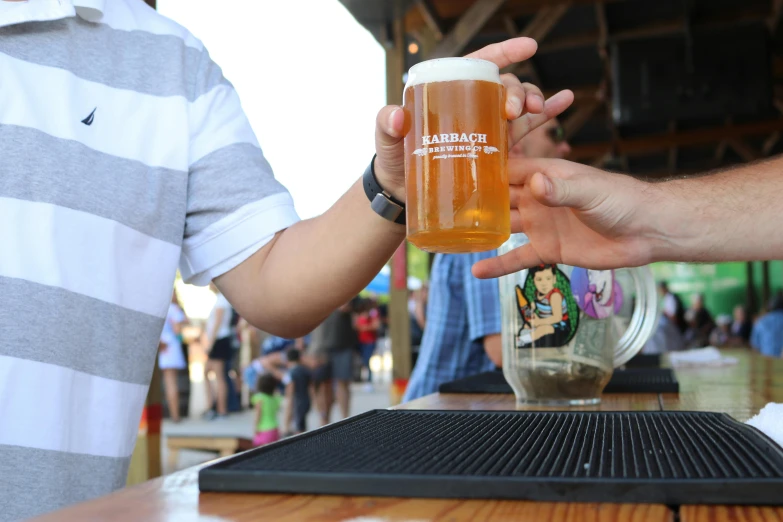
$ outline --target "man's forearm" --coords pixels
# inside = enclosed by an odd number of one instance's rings
[[[273,241],[241,265],[216,280],[217,284],[242,316],[261,329],[290,338],[307,334],[335,309],[355,296],[369,283],[391,256],[405,236],[405,227],[388,221],[374,213],[358,180],[339,201],[321,216],[298,223],[276,236]]]
[[[485,337],[483,341],[485,351],[487,355],[494,364],[499,367],[502,367],[502,339],[501,334],[493,334]]]
[[[677,180],[657,184],[658,204],[651,212],[657,214],[659,233],[653,253],[654,261],[686,261],[709,262],[775,259],[783,257],[783,235],[780,231],[780,199],[783,192],[783,158],[778,158],[701,177]]]

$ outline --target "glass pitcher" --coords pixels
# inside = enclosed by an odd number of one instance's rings
[[[597,404],[615,368],[623,364],[640,351],[652,333],[657,321],[657,298],[654,280],[649,267],[618,270],[591,270],[559,264],[547,264],[501,277],[499,281],[502,317],[503,371],[506,379],[514,391],[519,405],[561,406]],[[529,242],[525,234],[514,234],[499,250],[500,255]]]

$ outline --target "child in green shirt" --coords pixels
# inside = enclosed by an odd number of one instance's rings
[[[259,377],[257,383],[257,392],[251,397],[251,403],[255,406],[256,414],[255,424],[256,428],[256,432],[253,441],[254,446],[259,446],[271,443],[279,440],[279,432],[278,413],[282,398],[280,395],[275,393],[277,387],[279,383],[277,379],[271,374],[266,374]]]

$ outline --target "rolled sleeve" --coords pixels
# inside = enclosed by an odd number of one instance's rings
[[[466,254],[462,261],[468,265],[463,268],[464,280],[465,301],[467,309],[469,336],[471,341],[478,341],[489,335],[499,334],[501,330],[501,313],[498,283],[498,279],[478,279],[473,276],[470,269],[475,262],[496,255],[495,251],[475,254]]]
[[[242,109],[239,99],[230,83],[223,79],[220,70],[205,54],[204,59],[210,63],[200,65],[195,85],[210,86],[200,93],[189,106],[190,142],[187,207],[180,269],[185,282],[202,285],[236,267],[269,242],[276,233],[299,221],[292,199],[285,187],[276,180]]]

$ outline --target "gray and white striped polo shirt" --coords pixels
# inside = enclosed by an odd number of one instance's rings
[[[185,279],[201,285],[233,268],[298,219],[288,192],[275,180],[232,87],[197,39],[138,0],[31,0],[13,3],[0,1],[0,521],[21,518],[107,493],[124,484],[177,266]]]

